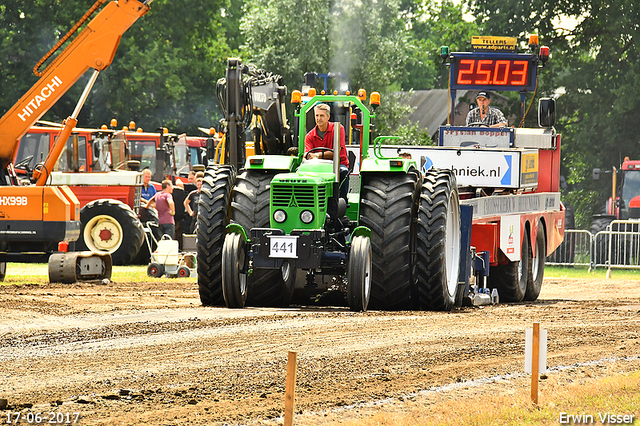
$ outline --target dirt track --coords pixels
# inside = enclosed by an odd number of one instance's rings
[[[82,424],[277,424],[283,412],[287,350],[298,351],[298,374],[296,393],[297,424],[321,424],[365,415],[370,410],[398,410],[420,398],[431,404],[438,394],[425,395],[425,390],[448,384],[512,373],[511,381],[527,383],[521,377],[525,330],[536,320],[549,331],[549,367],[574,365],[600,359],[617,371],[640,370],[640,284],[634,281],[546,279],[539,301],[531,304],[508,304],[478,308],[462,308],[449,313],[421,312],[383,312],[351,313],[347,309],[325,307],[233,310],[201,307],[194,279],[128,284],[88,285],[0,286],[0,406],[5,398],[9,408],[0,414],[12,413],[80,412]],[[608,374],[608,366],[569,369],[573,381],[588,376]],[[505,392],[499,385],[490,391]],[[447,397],[455,397],[457,391],[450,391]],[[552,371],[547,382],[555,380]]]

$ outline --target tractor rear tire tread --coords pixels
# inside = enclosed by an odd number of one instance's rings
[[[232,193],[230,215],[231,222],[241,225],[247,233],[253,228],[270,228],[270,183],[277,172],[269,171],[247,170],[238,176]],[[254,269],[247,278],[248,288],[246,306],[266,306],[273,307],[288,306],[293,296],[295,281],[295,271],[290,275],[290,279],[284,281],[280,269]]]
[[[235,180],[235,170],[230,167],[212,167],[206,170],[201,189],[198,205],[196,233],[197,237],[197,264],[198,286],[201,303],[206,306],[220,306],[224,305],[221,274],[222,262],[222,250],[228,222],[230,193]]]
[[[398,173],[370,174],[364,173],[362,177],[362,184],[360,214],[360,224],[371,229],[372,264],[371,289],[369,308],[387,310],[403,310],[412,308],[412,232],[414,228],[415,207],[419,188],[417,173]]]
[[[451,310],[455,304],[460,261],[460,220],[458,194],[455,175],[446,169],[442,171],[429,171],[425,174],[420,195],[417,225],[416,252],[416,266],[415,271],[417,296],[420,309],[444,311]]]

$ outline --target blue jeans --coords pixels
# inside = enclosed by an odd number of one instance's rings
[[[165,234],[170,236],[172,240],[173,239],[175,238],[175,224],[169,223],[165,224],[161,224],[160,223],[159,228],[161,235],[161,236]]]

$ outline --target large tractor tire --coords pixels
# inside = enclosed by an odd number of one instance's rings
[[[543,223],[539,221],[537,228],[537,233],[535,243],[536,251],[535,255],[531,259],[529,275],[524,300],[529,301],[536,301],[541,290],[544,273],[546,254],[546,241]]]
[[[80,214],[82,228],[80,236],[76,243],[76,251],[82,251],[87,250],[104,253],[110,253],[113,265],[129,265],[137,254],[144,241],[144,232],[141,224],[133,210],[127,205],[119,201],[110,199],[99,199],[89,203],[82,208]]]
[[[449,171],[428,171],[423,179],[418,210],[415,271],[418,301],[420,309],[448,311],[455,305],[458,283],[461,249],[460,206],[455,175]]]
[[[500,300],[506,302],[519,302],[523,301],[527,290],[527,285],[529,280],[530,266],[532,259],[529,234],[526,231],[522,241],[521,256],[521,261],[510,261],[506,264],[499,265],[490,268],[488,280],[488,286],[497,288]]]
[[[206,170],[200,193],[197,216],[197,267],[199,292],[201,303],[206,306],[213,305],[220,306],[225,304],[222,291],[222,250],[228,222],[230,195],[232,187],[235,181],[235,172],[233,168],[225,166],[210,168]]]
[[[261,228],[270,227],[270,183],[276,173],[272,171],[266,171],[248,170],[238,176],[232,193],[230,214],[231,222],[239,224],[248,232],[253,228]],[[254,269],[247,279],[248,283],[247,305],[254,306],[288,306],[293,296],[296,271],[286,263],[281,270]]]
[[[400,310],[411,309],[413,301],[412,296],[413,289],[412,280],[412,246],[414,225],[419,187],[418,173],[402,173],[396,174],[387,173],[383,174],[362,174],[362,182],[360,216],[360,224],[371,229],[372,260],[371,293],[369,308],[381,310]]]

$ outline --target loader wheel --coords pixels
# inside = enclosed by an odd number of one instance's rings
[[[222,256],[222,271],[223,293],[225,303],[228,308],[244,308],[247,297],[247,275],[245,270],[244,274],[246,259],[245,242],[241,234],[235,233],[231,233],[226,235],[223,247]]]
[[[82,208],[80,214],[82,228],[80,237],[76,243],[76,251],[90,250],[94,252],[111,253],[113,265],[129,265],[143,245],[144,232],[141,224],[133,210],[127,205],[119,201],[110,199],[99,199],[89,203]]]
[[[235,170],[231,167],[215,167],[207,170],[202,185],[198,204],[197,225],[197,263],[198,285],[200,298],[202,305],[224,305],[224,300],[222,290],[221,269],[222,265],[222,249],[226,232],[225,228],[228,223],[229,203],[231,188],[235,181]]]
[[[231,222],[239,224],[248,232],[253,228],[266,228],[270,226],[270,183],[276,172],[269,171],[248,170],[238,176],[236,184],[233,189],[230,214]],[[296,272],[287,262],[282,269],[254,269],[247,280],[248,286],[247,305],[256,306],[269,306],[273,307],[289,305],[293,295]]]
[[[490,267],[488,279],[489,287],[494,287],[498,289],[499,297],[501,301],[512,302],[520,302],[524,299],[527,288],[527,284],[529,277],[530,263],[532,259],[528,231],[523,237],[520,261],[511,261],[503,265],[499,265]]]
[[[352,311],[366,311],[369,302],[371,290],[371,271],[372,267],[371,254],[371,247],[370,238],[363,236],[357,236],[352,239],[347,270],[347,299],[349,307]]]
[[[411,269],[412,259],[412,218],[414,217],[419,187],[417,174],[413,173],[387,174],[362,174],[362,182],[360,216],[360,224],[371,229],[372,263],[370,309],[397,310],[410,309],[412,301],[412,273]]]
[[[164,266],[159,264],[155,262],[153,262],[149,264],[147,268],[147,272],[148,276],[152,277],[157,278],[161,277],[164,273]]]
[[[544,273],[546,254],[546,244],[544,232],[544,227],[541,221],[539,222],[537,228],[537,232],[535,244],[536,244],[536,255],[530,258],[531,260],[526,292],[525,293],[524,300],[531,301],[535,301],[538,297],[541,289]]]
[[[427,171],[423,180],[419,203],[417,226],[415,275],[416,281],[416,290],[420,309],[448,311],[455,305],[458,282],[461,251],[460,211],[457,187],[455,175],[450,171]]]

